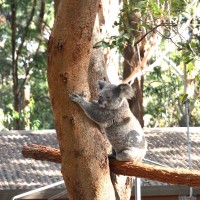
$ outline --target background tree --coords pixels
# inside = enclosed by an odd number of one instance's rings
[[[34,129],[44,127],[49,128],[53,128],[53,121],[51,116],[50,102],[47,93],[48,95],[45,70],[46,72],[46,62],[45,58],[46,52],[46,41],[45,37],[50,31],[50,27],[53,21],[53,12],[52,1],[43,0],[41,1],[32,0],[20,1],[15,0],[13,1],[6,0],[8,1],[0,1],[0,8],[2,21],[0,24],[0,41],[1,39],[0,48],[1,90],[1,95],[0,108],[2,108],[4,117],[2,121],[4,126],[8,129],[24,129],[26,126]],[[23,100],[23,93],[25,84],[31,86],[31,98],[25,102]],[[27,111],[23,108],[27,106],[31,108]],[[48,112],[40,112],[45,110]]]

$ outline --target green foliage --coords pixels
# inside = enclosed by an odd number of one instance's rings
[[[198,16],[194,21],[193,23],[192,21],[192,25],[193,26],[189,27],[189,31],[188,33],[190,37],[190,38],[185,41],[181,42],[178,43],[179,46],[178,51],[179,49],[182,53],[182,60],[186,62],[186,64],[197,59],[199,59],[200,45],[200,34],[199,36],[200,29],[199,22],[200,24],[200,19]]]
[[[200,108],[200,96],[197,91],[197,96],[189,94],[184,93],[184,80],[176,73],[174,69],[170,68],[156,67],[153,71],[149,73],[145,76],[144,87],[144,112],[146,123],[146,125],[151,127],[158,126],[160,127],[165,126],[182,126],[182,119],[185,119],[185,101],[187,97],[189,99],[190,117],[190,126],[200,126],[200,116],[199,112]],[[200,87],[198,80],[198,75],[195,79],[195,90],[199,91]],[[162,65],[166,65],[163,62]]]
[[[20,1],[0,0],[0,17],[5,20],[0,21],[0,83],[1,81],[0,90],[0,112],[4,115],[0,120],[0,129],[13,129],[15,126],[16,119],[20,121],[21,127],[25,124],[29,123],[31,129],[47,129],[54,128],[51,106],[49,98],[46,74],[46,54],[47,42],[46,38],[50,32],[50,28],[53,24],[54,12],[53,2],[49,0],[45,0],[45,9],[43,14],[42,9],[42,1],[36,1],[28,0]],[[15,55],[17,60],[17,64],[19,87],[19,97],[21,110],[18,114],[13,107],[14,100],[12,84],[13,86],[13,72],[12,51],[13,47],[11,41],[13,32],[12,29],[12,21],[11,4],[15,2],[16,20],[15,42],[16,48]],[[24,84],[31,85],[31,97],[28,106],[29,110],[23,109],[23,104],[22,100],[23,96],[23,88]]]
[[[178,79],[175,73],[169,69],[164,72],[163,71],[161,67],[156,67],[155,69],[146,76],[144,83],[145,113],[143,114],[151,116],[151,120],[148,125],[149,126],[177,126],[178,124],[178,120],[179,114],[178,112],[174,112],[179,103],[177,100],[178,98],[178,88],[182,87],[182,83],[180,79]]]
[[[189,94],[182,94],[179,96],[179,100],[181,104],[184,104],[187,99],[188,95]]]
[[[107,48],[116,48],[119,52],[123,52],[124,48],[128,46],[133,46],[139,43],[141,41],[137,37],[140,33],[144,33],[144,38],[148,36],[151,32],[156,31],[157,27],[161,26],[166,27],[165,34],[167,34],[170,27],[176,26],[176,23],[168,23],[169,13],[170,11],[171,16],[176,15],[185,9],[186,3],[184,2],[177,2],[176,0],[166,1],[163,0],[157,1],[152,0],[148,1],[130,1],[124,1],[123,7],[120,11],[118,21],[115,21],[113,26],[118,27],[119,31],[119,35],[115,36],[111,36],[102,40],[95,45],[96,48],[100,47]],[[173,7],[173,9],[169,11],[172,6],[179,6],[177,7]],[[145,30],[146,34],[142,31]],[[162,22],[166,20],[166,23]]]
[[[17,112],[13,109],[13,105],[12,104],[8,104],[6,107],[6,110],[4,110],[0,109],[2,110],[3,118],[1,121],[1,125],[0,125],[2,130],[7,130],[12,129],[12,128],[14,125],[14,123],[16,119],[20,119],[20,116],[18,112]]]

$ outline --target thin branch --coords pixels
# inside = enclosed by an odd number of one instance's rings
[[[149,44],[151,45],[145,55],[142,59],[138,66],[134,68],[134,69],[128,77],[124,80],[122,81],[126,83],[127,83],[131,81],[131,85],[133,83],[135,78],[134,77],[135,74],[140,73],[141,73],[142,69],[143,67],[144,69],[145,64],[150,56],[151,56],[152,53],[154,48],[153,48],[155,44],[153,43]],[[152,37],[154,40],[156,36],[154,33]]]
[[[152,51],[152,47],[150,47],[148,51],[144,57],[143,58],[139,65],[134,69],[128,77],[124,80],[123,81],[124,83],[128,83],[129,81],[133,82],[134,81],[133,76],[137,73],[143,69],[140,68],[144,67],[144,65],[146,62],[149,56],[151,51]]]
[[[165,55],[170,51],[171,51],[171,48],[169,48],[161,55],[160,56],[156,61],[144,69],[142,70],[133,71],[129,77],[122,82],[131,82],[129,81],[133,82],[135,78],[137,78],[146,74],[146,73],[151,71],[157,66],[161,63]],[[138,69],[138,66],[137,67]]]
[[[184,78],[184,74],[183,73],[175,63],[165,55],[163,55],[163,59],[167,62],[168,62],[171,67],[176,71],[177,75],[181,77],[183,80]]]
[[[174,37],[168,37],[164,35],[157,30],[156,29],[156,33],[158,33],[161,37],[169,40],[178,48],[180,47],[174,42],[172,38]]]
[[[28,67],[25,71],[25,77],[22,82],[19,88],[19,94],[21,92],[28,78],[29,73],[31,69],[31,67]]]
[[[32,68],[30,65],[31,65],[31,63],[35,62],[33,61],[29,63],[29,67],[26,68],[25,66],[25,77],[22,82],[19,88],[19,92],[21,92],[28,78],[29,73]],[[35,54],[39,51],[41,43],[42,38],[41,37],[37,40],[40,40],[38,42],[38,46],[35,52]],[[31,55],[28,57],[30,60]]]
[[[177,24],[171,23],[162,23],[154,27],[140,38],[139,40],[134,43],[134,47],[135,46],[143,40],[146,36],[152,32],[154,32],[158,27],[163,26],[177,26]]]

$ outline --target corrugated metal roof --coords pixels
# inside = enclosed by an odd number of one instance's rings
[[[23,158],[21,151],[23,146],[27,144],[36,144],[49,146],[54,148],[58,148],[58,142],[56,138],[55,130],[44,130],[40,131],[18,131],[0,132],[0,190],[19,189],[31,189],[50,184],[62,180],[62,176],[60,172],[60,164],[57,164],[45,161],[39,161],[32,159]],[[186,133],[186,128],[174,128],[167,128],[145,129],[145,134],[148,141],[148,151],[145,158],[175,168],[188,168],[187,138]],[[200,168],[200,127],[196,128],[190,128],[191,148],[192,168],[199,170]],[[144,186],[161,186],[166,184],[149,180],[143,179],[142,182]]]
[[[56,138],[55,131],[49,130],[45,131],[33,131],[35,132],[27,131],[20,131],[0,132],[0,190],[11,189],[31,189],[42,186],[50,184],[62,180],[62,177],[60,171],[60,164],[53,163],[44,161],[38,161],[31,159],[23,158],[21,151],[23,146],[27,144],[38,144],[50,146],[58,149],[58,143]]]
[[[187,132],[187,128],[183,127],[173,127],[171,128],[166,128],[144,129],[146,137],[148,142],[148,150],[145,158],[173,168],[189,168],[188,155]],[[200,127],[191,127],[190,130],[191,154],[192,164],[192,169],[200,170]],[[157,182],[145,179],[142,184],[146,186],[151,185],[168,185],[165,183]]]

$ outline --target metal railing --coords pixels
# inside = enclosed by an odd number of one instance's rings
[[[15,196],[10,200],[15,200],[21,198],[35,193],[38,192],[51,188],[65,183],[64,182],[63,180],[58,182],[45,186],[35,189],[32,190]]]

